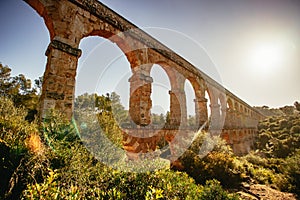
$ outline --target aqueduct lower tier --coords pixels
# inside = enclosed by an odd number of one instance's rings
[[[46,52],[47,62],[43,83],[40,105],[40,113],[42,117],[47,110],[52,108],[61,110],[70,118],[72,118],[76,72],[78,60],[81,54],[79,44],[82,39],[89,36],[98,36],[106,38],[117,45],[124,53],[131,67],[132,75],[130,79],[130,101],[129,112],[132,119],[138,127],[147,127],[151,122],[151,112],[152,103],[151,98],[152,86],[151,69],[154,64],[159,64],[166,72],[171,82],[170,99],[170,130],[176,130],[187,125],[187,117],[186,98],[184,88],[184,84],[186,80],[190,81],[195,93],[195,105],[196,121],[198,128],[208,121],[209,129],[212,133],[217,130],[222,131],[222,136],[233,148],[236,153],[246,153],[249,149],[255,135],[258,121],[264,117],[263,115],[230,92],[190,63],[122,17],[101,3],[96,0],[25,0],[44,20],[50,34],[51,41]],[[155,148],[156,137],[145,137],[148,131],[139,130],[143,138],[127,135],[125,143],[125,149],[130,152],[137,153],[147,151],[146,147]],[[204,95],[206,91],[209,95],[211,119],[208,120],[207,100]],[[126,141],[136,141],[132,144]]]

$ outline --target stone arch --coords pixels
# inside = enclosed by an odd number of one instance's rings
[[[235,114],[234,105],[234,101],[231,97],[227,97],[227,110],[225,120],[225,128],[228,129],[232,129],[235,125]]]
[[[211,85],[208,85],[207,90],[209,96],[210,102],[210,110],[211,114],[210,117],[209,128],[213,135],[219,135],[219,131],[222,127],[224,122],[222,117],[221,110],[221,103],[219,98],[220,94],[220,91],[215,87]]]
[[[127,52],[131,52],[133,50],[130,45],[127,44],[129,43],[128,41],[129,39],[123,36],[125,35],[123,34],[118,31],[112,29],[112,30],[103,29],[105,30],[98,29],[100,30],[94,30],[89,33],[84,35],[82,38],[88,37],[91,36],[97,36],[110,40],[111,42],[116,44],[123,52],[125,55]]]
[[[90,32],[84,35],[83,38],[91,36],[98,36],[106,39],[117,45],[125,55],[126,56],[128,61],[130,62],[132,70],[134,70],[133,68],[137,67],[141,67],[141,65],[144,65],[149,63],[147,61],[148,57],[147,53],[148,49],[143,46],[142,44],[135,42],[133,38],[127,36],[126,32],[121,32],[117,30],[112,27],[108,28],[106,27],[105,29],[101,29],[93,30]],[[150,68],[148,71],[150,71],[151,67]]]
[[[244,105],[240,104],[239,110],[242,115],[244,114],[244,111],[243,106]]]
[[[95,35],[86,37],[81,40],[79,46],[82,51],[82,55],[78,61],[78,66],[76,76],[76,82],[75,93],[76,95],[81,94],[86,92],[91,93],[105,94],[115,92],[119,95],[122,103],[125,108],[128,109],[129,99],[129,84],[128,80],[132,74],[131,67],[129,62],[126,56],[122,50],[116,44],[105,38],[100,36]],[[100,66],[98,61],[102,64]]]
[[[110,40],[118,46],[126,56],[133,74],[130,79],[130,113],[140,130],[151,122],[150,116],[152,104],[151,99],[151,87],[153,80],[150,75],[151,69],[154,63],[161,64],[169,77],[171,85],[170,97],[171,101],[170,107],[172,123],[175,127],[186,123],[186,98],[184,88],[186,78],[190,81],[194,89],[197,104],[196,109],[199,114],[199,122],[201,122],[201,117],[200,113],[206,113],[210,110],[212,120],[208,127],[212,130],[219,130],[223,128],[220,123],[224,115],[221,109],[227,108],[227,102],[225,94],[230,94],[218,83],[203,73],[190,63],[113,11],[98,1],[94,0],[83,1],[81,0],[24,0],[30,5],[43,17],[49,32],[51,41],[46,52],[47,57],[47,64],[44,76],[40,106],[42,112],[52,108],[57,109],[65,113],[68,120],[72,117],[76,71],[78,60],[81,54],[81,50],[78,47],[82,38],[95,35],[103,37]],[[235,116],[237,124],[236,129],[241,129],[245,128],[245,115],[249,112],[246,108],[251,108],[236,96],[232,95],[234,107],[237,112]],[[155,142],[145,142],[138,141],[137,144],[144,147],[135,148],[134,152],[147,151],[146,147],[151,143],[151,149],[155,150]],[[253,108],[253,114],[254,124],[264,116]],[[210,109],[206,109],[207,102],[210,102]],[[204,94],[208,94],[207,100]],[[43,118],[43,112],[39,114]]]
[[[249,109],[245,107],[245,112],[246,116],[249,116]]]
[[[209,94],[208,94],[207,90],[208,90],[205,82],[203,78],[201,77],[189,76],[187,79],[191,84],[193,88],[195,95],[195,100],[194,98],[195,106],[195,113],[196,125],[198,128],[208,121],[209,116],[208,111],[209,110],[208,105],[208,101],[210,102]]]
[[[152,102],[151,98],[152,90],[152,84],[153,80],[150,75],[153,64],[148,62],[148,55],[147,53],[148,49],[138,42],[134,41],[131,37],[127,37],[125,33],[113,28],[114,27],[106,28],[110,25],[105,25],[105,29],[100,29],[92,30],[84,37],[93,36],[99,36],[108,40],[117,45],[124,54],[130,64],[132,75],[129,79],[130,85],[129,112],[132,121],[137,125],[146,126],[151,123],[151,116]]]
[[[49,32],[50,36],[50,40],[53,40],[55,35],[54,32],[53,20],[50,18],[49,13],[45,7],[45,5],[38,0],[26,0],[27,3],[42,17],[43,17],[45,24]],[[52,9],[55,10],[55,9],[56,8]]]
[[[239,113],[240,112],[239,107],[239,103],[237,102],[236,101],[234,105],[235,111]]]
[[[232,98],[228,97],[227,100],[228,107],[230,110],[234,110],[234,102]]]
[[[184,88],[185,84],[185,78],[182,74],[172,67],[171,67],[169,63],[162,61],[156,61],[155,63],[163,68],[167,75],[168,75],[171,87],[170,92],[169,90],[170,98],[170,108],[169,125],[171,129],[178,129],[180,125],[181,126],[186,126],[187,124],[187,111],[186,100],[186,96]]]

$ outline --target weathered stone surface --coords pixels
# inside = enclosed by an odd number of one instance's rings
[[[76,48],[74,48],[67,44],[59,41],[57,40],[52,40],[54,41],[50,41],[52,42],[50,43],[48,48],[53,48],[58,49],[65,52],[77,57],[80,57],[81,55],[81,50]],[[49,52],[48,53],[48,49],[46,52],[46,56],[47,56]]]

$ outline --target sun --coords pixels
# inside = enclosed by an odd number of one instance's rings
[[[284,59],[284,53],[283,48],[279,44],[273,43],[260,43],[254,47],[250,56],[251,65],[258,70],[263,71],[273,70],[279,66],[281,66],[280,65]]]

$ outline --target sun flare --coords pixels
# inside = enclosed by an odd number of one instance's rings
[[[280,45],[273,43],[263,43],[265,44],[260,44],[253,48],[253,51],[250,58],[252,66],[260,70],[271,70],[279,66],[282,62],[284,58],[284,54],[283,49]]]

